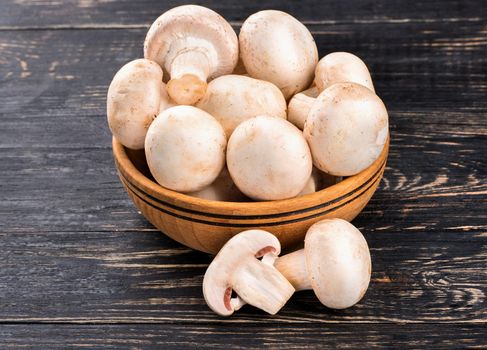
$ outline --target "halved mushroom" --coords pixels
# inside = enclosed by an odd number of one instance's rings
[[[197,103],[197,107],[206,111],[219,121],[223,127],[228,138],[237,126],[242,122],[250,118],[260,115],[270,115],[286,119],[286,102],[280,90],[272,83],[244,76],[234,75],[227,75],[216,78],[209,83],[205,96]]]
[[[169,75],[170,79],[167,85],[168,93],[177,104],[195,104],[205,93],[208,80],[226,74],[230,74],[235,68],[238,58],[238,38],[229,23],[217,13],[205,7],[194,5],[183,5],[172,9],[162,14],[151,26],[147,34],[144,45],[144,57],[156,61]]]
[[[281,247],[278,239],[270,233],[262,230],[249,230],[240,233],[232,238],[223,246],[206,271],[203,282],[203,293],[208,306],[219,315],[228,316],[247,303],[265,311],[270,314],[276,314],[294,293],[294,288],[281,273],[274,268],[273,264],[280,252]],[[232,290],[236,293],[238,297],[232,298]]]
[[[265,10],[256,13],[247,18],[241,27],[239,38],[241,58],[247,71],[251,77],[271,82],[281,90],[286,99],[308,87],[312,81],[315,68],[318,61],[318,52],[314,39],[307,28],[295,18],[285,12],[273,10]]]
[[[107,116],[110,129],[112,133],[118,141],[126,147],[133,149],[140,149],[144,148],[144,142],[147,131],[152,122],[159,112],[161,91],[161,84],[163,76],[162,70],[155,62],[145,59],[136,59],[124,65],[115,75],[109,87],[107,95]]]
[[[340,309],[351,307],[363,297],[369,285],[371,272],[371,258],[367,243],[360,231],[347,221],[340,219],[328,219],[319,222],[310,227],[306,235],[304,249],[279,257],[275,262],[275,266],[291,283],[297,291],[313,289],[320,302],[329,308]]]
[[[383,149],[388,137],[388,114],[382,100],[369,89],[361,85],[353,83],[337,83],[328,88],[319,95],[312,107],[306,120],[303,133],[311,149],[314,165],[321,170],[329,174],[337,176],[349,176],[354,175],[370,166],[378,157]]]

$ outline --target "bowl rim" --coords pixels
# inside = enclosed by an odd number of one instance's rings
[[[348,177],[336,184],[316,192],[292,198],[272,201],[238,202],[216,201],[195,197],[168,189],[163,187],[140,172],[130,159],[126,151],[126,148],[112,136],[112,151],[119,175],[123,177],[126,181],[154,197],[158,199],[165,199],[172,203],[176,203],[193,209],[200,208],[204,208],[203,213],[212,212],[221,212],[223,209],[225,212],[246,213],[248,217],[256,213],[264,213],[270,215],[276,215],[274,213],[295,213],[297,208],[306,208],[313,205],[327,201],[335,197],[333,194],[341,193],[352,187],[356,183],[365,184],[377,177],[377,176],[385,166],[387,159],[389,147],[390,137],[389,135],[381,153],[377,159],[367,168],[355,175]],[[350,193],[354,192],[360,188],[347,191]]]

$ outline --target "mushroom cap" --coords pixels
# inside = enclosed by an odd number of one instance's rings
[[[244,76],[234,75],[227,75],[216,78],[209,84],[205,96],[198,102],[196,106],[208,112],[221,123],[228,138],[237,126],[242,122],[250,118],[260,115],[270,115],[286,119],[286,102],[281,92],[274,84],[264,81]]]
[[[383,149],[388,137],[388,113],[381,99],[366,87],[353,83],[337,83],[328,88],[318,96],[309,113],[304,126],[304,135],[311,149],[314,165],[321,170],[329,174],[337,176],[349,176],[354,175],[370,166],[378,157]]]
[[[240,55],[249,76],[274,83],[283,93],[286,99],[308,87],[313,79],[315,67],[318,61],[318,51],[312,35],[306,27],[295,18],[285,12],[273,10],[265,10],[256,13],[247,18],[243,24],[239,35]]]
[[[257,116],[243,122],[235,129],[228,142],[227,159],[227,165],[232,178],[239,189],[250,198],[261,200],[275,200],[295,197],[303,189],[311,174],[312,168],[312,161],[309,148],[300,130],[284,119],[267,116]]]
[[[162,113],[163,111],[169,108],[177,105],[170,97],[168,94],[166,84],[163,82],[161,82],[160,101],[159,108],[159,112],[158,114]]]
[[[197,108],[190,106],[176,106],[165,110],[159,115],[149,128],[145,142],[145,150],[148,166],[153,176],[159,184],[169,189],[182,192],[189,192],[199,190],[213,182],[217,177],[225,165],[225,156],[226,138],[222,127],[211,115]]]
[[[315,167],[312,167],[312,172],[308,180],[305,185],[305,186],[298,195],[299,196],[314,193],[322,189],[322,182],[323,178],[322,176],[322,172],[320,171]]]
[[[311,226],[305,237],[305,252],[306,266],[313,290],[321,303],[330,308],[341,309],[349,307],[357,303],[364,295],[369,285],[371,272],[371,258],[367,243],[360,231],[347,221],[340,219],[328,219],[319,222]]]
[[[232,289],[237,278],[235,272],[239,266],[247,264],[251,261],[267,254],[277,257],[280,253],[281,248],[279,240],[269,232],[261,230],[249,230],[240,233],[231,238],[221,249],[208,268],[203,279],[203,291],[204,297],[209,307],[215,312],[220,315],[226,316],[231,315],[234,311],[234,307],[231,302],[231,297]],[[258,263],[267,264],[263,261]]]
[[[322,91],[334,84],[342,82],[353,82],[364,86],[375,92],[370,72],[365,64],[359,57],[347,52],[333,52],[322,58],[318,63],[315,70],[315,83],[319,90]]]
[[[192,50],[201,51],[211,60],[209,79],[225,74],[230,74],[236,66],[238,59],[238,38],[230,24],[221,16],[213,10],[197,5],[183,5],[171,9],[161,15],[151,26],[146,36],[144,44],[144,57],[154,60],[168,72],[173,59],[179,54]]]
[[[159,112],[160,94],[163,73],[161,69],[155,62],[145,59],[136,59],[124,65],[115,75],[109,87],[107,95],[107,117],[109,126],[112,133],[118,141],[126,147],[133,149],[142,149],[144,145],[145,136],[150,125]]]
[[[237,202],[241,202],[248,201],[248,199],[238,188],[234,183],[229,173],[227,168],[225,167],[221,172],[214,182],[209,185],[198,191],[187,193],[188,195],[204,199],[216,201]]]

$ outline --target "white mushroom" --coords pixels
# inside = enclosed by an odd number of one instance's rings
[[[330,308],[341,309],[350,307],[357,303],[364,295],[369,285],[371,272],[371,258],[367,243],[360,231],[348,222],[340,219],[322,220],[311,226],[306,235],[303,249],[278,258],[275,263],[275,267],[288,279],[297,291],[312,289],[322,304]]]
[[[226,74],[230,74],[235,68],[238,58],[238,38],[229,23],[217,13],[207,8],[195,5],[184,5],[172,9],[162,14],[151,26],[147,34],[144,45],[144,57],[156,61],[169,75],[170,79],[167,86],[169,95],[177,104],[195,104],[206,92],[207,80]]]
[[[305,185],[305,186],[298,195],[299,196],[314,193],[318,191],[322,188],[322,183],[323,181],[322,174],[317,168],[313,167],[312,172],[308,180]]]
[[[126,147],[133,149],[142,149],[144,145],[145,136],[150,125],[159,112],[161,85],[163,74],[162,70],[155,62],[145,59],[137,59],[124,65],[115,75],[109,87],[107,95],[107,116],[110,129],[112,133],[118,141]]]
[[[293,96],[289,102],[288,107],[288,112],[287,119],[296,126],[300,129],[303,130],[305,122],[312,105],[316,99],[319,94],[318,87],[314,86],[308,89]]]
[[[328,88],[318,96],[307,118],[304,128],[304,135],[311,149],[314,165],[321,170],[329,174],[339,176],[349,176],[354,175],[370,166],[378,157],[383,149],[388,137],[388,116],[387,111],[381,99],[370,90],[361,85],[353,83],[337,83]]]
[[[145,142],[145,153],[150,171],[159,184],[169,189],[182,192],[190,192],[200,190],[214,181],[224,167],[225,159],[226,138],[222,127],[212,116],[201,110],[191,106],[177,106],[167,109],[159,115],[149,128]]]
[[[282,91],[286,99],[308,87],[312,83],[315,67],[318,61],[318,51],[312,35],[305,26],[292,16],[284,12],[273,10],[264,10],[256,13],[247,18],[243,24],[239,34],[240,54],[245,67],[251,77],[272,82]]]
[[[209,83],[207,91],[203,98],[196,106],[208,112],[221,123],[228,138],[240,123],[250,118],[260,115],[270,115],[286,119],[286,102],[280,90],[274,85],[268,82],[244,76],[234,75],[226,75],[218,78]]]
[[[364,86],[375,92],[370,73],[364,62],[357,56],[347,52],[333,52],[322,58],[318,63],[315,70],[315,79],[314,81],[319,91],[323,91],[330,86],[337,83],[346,82],[353,82]]]
[[[226,167],[225,167],[214,182],[199,191],[187,193],[188,195],[204,199],[216,201],[239,202],[248,201],[248,198],[240,191],[231,178],[229,173]]]
[[[312,162],[309,148],[300,130],[284,119],[266,116],[258,116],[241,123],[235,130],[228,141],[227,160],[227,165],[232,178],[239,189],[247,196],[259,200],[275,200],[295,197],[304,187],[310,176],[312,169]]]
[[[203,293],[208,306],[219,315],[228,316],[243,305],[247,303],[265,311],[270,314],[276,314],[294,293],[294,287],[272,266],[275,260],[280,253],[280,244],[277,238],[270,233],[262,230],[248,230],[240,233],[232,238],[223,246],[206,271],[203,282]],[[235,299],[231,297],[233,291],[238,295]]]
[[[344,52],[335,52],[329,54],[321,59],[318,63],[315,70],[315,87],[306,90],[293,96],[288,105],[288,120],[303,130],[305,121],[318,94],[335,83],[346,82],[353,82],[364,86],[375,92],[371,77],[367,67],[363,61],[358,57],[350,53]]]
[[[166,84],[162,82],[161,81],[160,100],[159,108],[159,112],[158,114],[169,108],[177,105],[170,97],[167,92]]]

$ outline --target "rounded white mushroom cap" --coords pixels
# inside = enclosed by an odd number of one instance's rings
[[[136,59],[124,65],[115,75],[109,87],[107,95],[107,116],[110,129],[112,133],[118,141],[126,147],[133,149],[142,149],[144,145],[145,136],[150,125],[159,112],[161,84],[163,76],[162,70],[155,62],[145,59]]]
[[[258,116],[242,122],[235,130],[228,141],[227,160],[227,165],[232,178],[239,189],[247,196],[259,200],[275,200],[295,197],[304,187],[310,176],[312,169],[312,161],[309,148],[300,130],[284,119],[266,116]]]
[[[292,295],[295,291],[291,284],[274,268],[273,264],[281,249],[279,241],[275,236],[268,232],[261,230],[250,230],[239,233],[232,238],[223,246],[206,271],[203,282],[203,293],[208,306],[219,315],[226,316],[230,315],[246,302],[271,314],[277,313]],[[237,298],[231,298],[232,291],[236,292]],[[258,260],[261,256],[263,260]]]
[[[250,118],[260,115],[270,115],[286,119],[286,102],[280,90],[272,83],[244,76],[234,75],[226,75],[217,78],[209,83],[205,96],[198,102],[196,106],[208,112],[221,123],[228,138],[240,123]]]
[[[226,138],[222,127],[211,115],[197,108],[190,106],[177,106],[167,109],[159,115],[149,128],[145,142],[145,150],[148,166],[153,176],[159,184],[169,189],[182,192],[189,192],[199,190],[213,182],[217,177],[225,165],[225,156]]]
[[[304,135],[311,149],[314,165],[321,170],[329,174],[339,176],[350,176],[356,174],[370,166],[378,157],[383,149],[388,137],[388,116],[387,111],[381,99],[370,90],[361,85],[353,83],[339,83],[333,85],[321,93],[313,104],[304,127]]]
[[[171,79],[168,84],[169,95],[180,104],[193,104],[203,95],[206,88],[206,81],[224,74],[230,74],[234,69],[238,60],[238,39],[235,32],[227,21],[217,13],[205,7],[194,5],[184,5],[171,9],[160,16],[151,26],[147,34],[144,45],[144,57],[158,62]]]
[[[282,91],[286,99],[308,87],[312,83],[315,67],[318,61],[318,51],[312,35],[306,27],[296,19],[285,12],[273,10],[264,10],[256,13],[247,18],[243,24],[239,35],[240,55],[247,71],[251,77],[272,82]]]
[[[167,92],[167,88],[165,83],[161,81],[160,100],[159,108],[159,112],[158,114],[169,108],[177,105],[170,97]]]
[[[238,188],[234,183],[229,173],[227,168],[225,167],[221,172],[214,182],[209,185],[198,191],[187,193],[188,195],[204,199],[216,201],[237,202],[241,202],[248,201],[248,199]]]
[[[323,179],[322,173],[317,168],[313,167],[312,172],[308,180],[305,185],[305,186],[298,195],[299,196],[314,193],[322,189],[322,185]]]
[[[333,52],[322,58],[318,63],[315,70],[315,79],[314,81],[319,90],[322,91],[334,84],[342,82],[353,82],[364,86],[375,92],[370,72],[365,64],[359,57],[347,52]]]
[[[340,219],[330,219],[321,221],[311,226],[306,235],[304,252],[306,261],[306,267],[311,284],[314,291],[321,303],[330,308],[341,309],[349,307],[357,303],[364,295],[369,285],[371,273],[371,258],[367,243],[360,231],[347,221]]]

